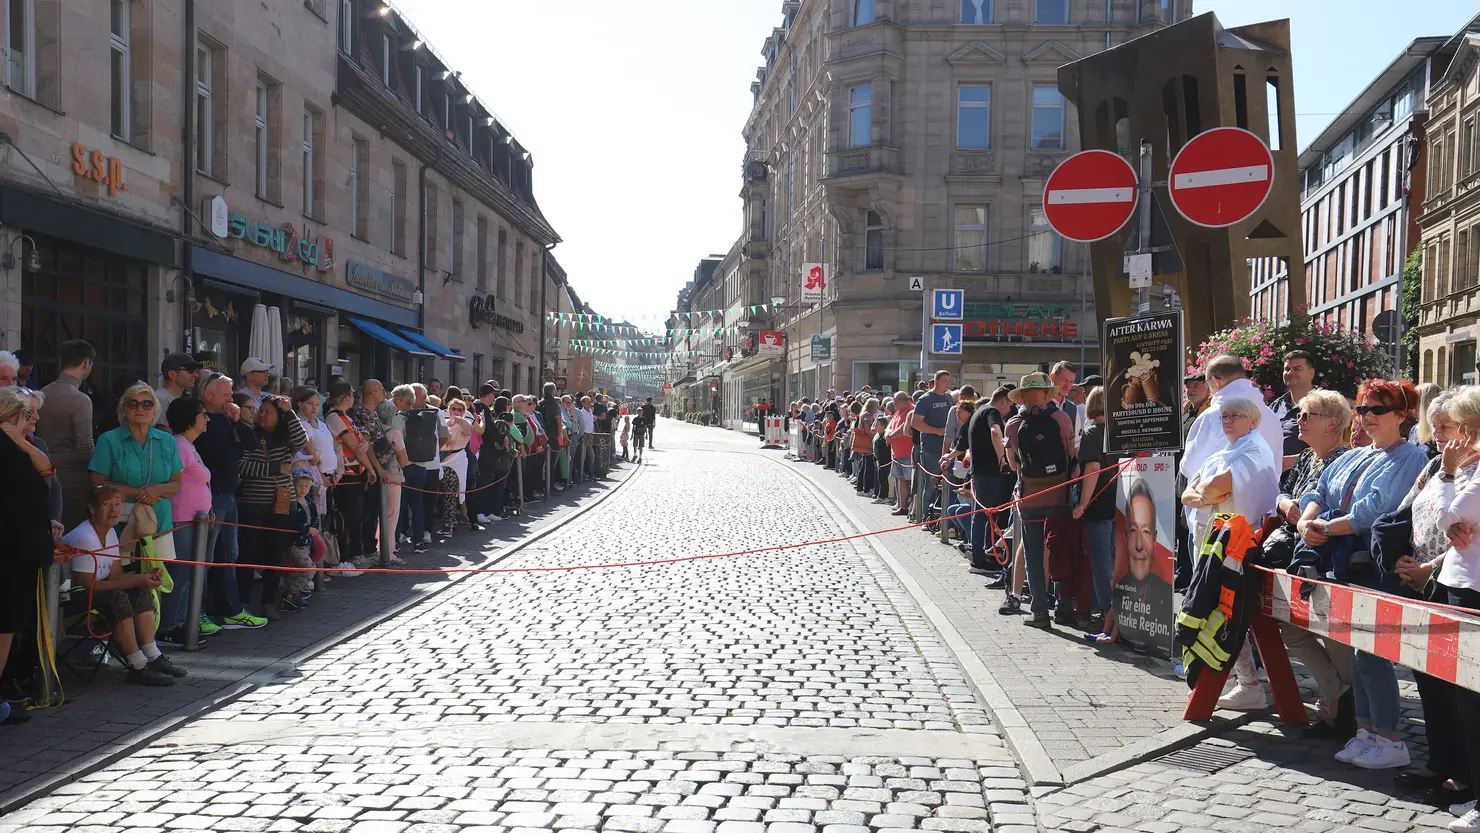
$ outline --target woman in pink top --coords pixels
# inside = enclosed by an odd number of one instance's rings
[[[913,441],[908,422],[915,406],[908,392],[898,390],[894,397],[895,411],[883,436],[891,449],[891,473],[897,484],[897,505],[892,515],[908,515],[910,506],[910,492],[914,470],[912,457]]]
[[[165,412],[166,422],[175,438],[182,466],[179,489],[172,498],[173,517],[175,525],[172,534],[176,558],[188,561],[195,558],[197,536],[205,533],[204,526],[194,521],[197,515],[211,512],[210,473],[195,448],[194,441],[206,430],[207,420],[202,400],[192,397],[181,397],[171,402]],[[185,627],[193,566],[172,562],[165,562],[174,585],[171,592],[161,595],[156,643],[181,647],[185,642]],[[201,634],[218,632],[219,627],[202,616]]]

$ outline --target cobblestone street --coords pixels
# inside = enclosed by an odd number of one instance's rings
[[[747,556],[650,566],[480,575],[300,665],[296,673],[252,692],[117,763],[0,820],[4,831],[225,830],[483,831],[529,829],[751,833],[853,833],[889,829],[1018,832],[1033,829],[1025,783],[999,735],[949,655],[894,575],[862,540]],[[604,503],[499,566],[557,568],[726,552],[772,544],[833,538],[849,532],[820,497],[756,454],[749,439],[665,422],[646,463]]]

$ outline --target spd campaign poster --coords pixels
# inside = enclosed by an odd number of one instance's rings
[[[1165,658],[1172,657],[1175,616],[1173,591],[1176,515],[1179,507],[1175,497],[1175,463],[1172,455],[1152,455],[1133,460],[1120,471],[1118,483],[1112,596],[1119,638],[1146,653]]]
[[[1104,325],[1102,344],[1106,383],[1106,453],[1113,454],[1180,450],[1183,439],[1181,431],[1181,406],[1183,395],[1183,331],[1181,310],[1172,310],[1151,314],[1107,320]]]

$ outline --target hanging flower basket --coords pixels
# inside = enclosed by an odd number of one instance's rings
[[[1188,373],[1201,373],[1212,358],[1222,354],[1239,356],[1255,384],[1264,392],[1267,401],[1285,392],[1282,378],[1284,353],[1301,349],[1313,357],[1316,370],[1315,385],[1353,397],[1362,381],[1373,377],[1392,378],[1394,370],[1387,352],[1372,338],[1358,331],[1344,329],[1311,318],[1303,305],[1296,310],[1288,322],[1281,324],[1246,319],[1234,327],[1213,334],[1199,346],[1187,369]]]

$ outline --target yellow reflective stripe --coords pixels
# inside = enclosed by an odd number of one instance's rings
[[[1180,626],[1201,629],[1206,623],[1207,619],[1192,616],[1185,612],[1178,612],[1176,619],[1176,624]]]
[[[1189,649],[1210,668],[1216,671],[1221,670],[1224,666],[1224,660],[1219,660],[1209,656],[1201,645],[1194,645]]]

